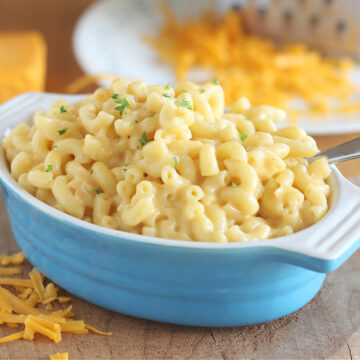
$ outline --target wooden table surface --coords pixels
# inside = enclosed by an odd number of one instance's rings
[[[78,316],[94,326],[114,333],[109,337],[102,337],[94,334],[84,335],[64,335],[62,343],[56,344],[41,336],[37,336],[34,342],[22,340],[0,346],[0,359],[48,359],[51,353],[68,351],[71,360],[80,359],[256,359],[360,359],[360,251],[349,259],[340,269],[328,275],[324,285],[318,295],[307,305],[289,316],[265,324],[234,328],[201,328],[177,326],[139,319],[112,312],[73,297],[73,307]],[[47,91],[63,92],[66,85],[82,73],[73,56],[71,46],[71,37],[74,24],[79,15],[93,0],[0,0],[0,31],[31,29],[39,29],[45,37],[49,48],[48,64]],[[18,249],[11,231],[1,195],[0,196],[0,253],[12,253]],[[317,137],[320,148],[325,149],[360,135],[360,134]],[[339,166],[346,176],[360,175],[360,161],[353,161]],[[14,332],[0,325],[0,337]],[[24,264],[24,270],[31,269],[30,264]]]

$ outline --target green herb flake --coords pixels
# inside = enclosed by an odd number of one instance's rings
[[[136,149],[136,150],[140,150],[140,148],[137,144]]]
[[[92,191],[96,194],[98,195],[101,194],[102,191],[99,189],[97,189],[93,188]]]
[[[215,85],[219,85],[220,83],[218,78],[216,77],[213,81],[212,83]]]
[[[148,139],[145,130],[142,134],[142,135],[139,141],[141,143],[142,147],[146,145],[149,142],[153,140],[154,139]]]
[[[115,93],[112,95],[112,99],[116,99],[114,100],[118,99],[118,95],[119,94]]]
[[[244,118],[248,121],[251,121],[251,119],[247,117]]]
[[[239,137],[241,141],[245,141],[247,139],[248,135],[244,134],[241,134],[239,131],[238,135],[239,133]]]
[[[93,174],[94,170],[92,168],[90,171],[90,174]]]
[[[168,83],[165,87],[166,90],[169,90],[170,88],[170,83]]]
[[[48,165],[45,171],[47,172],[51,172],[53,169],[53,165]]]
[[[199,91],[202,95],[205,91],[205,89],[201,88],[200,87]]]
[[[189,110],[193,110],[193,108],[189,100],[183,98],[181,99],[180,100],[179,104],[182,108],[183,107]]]
[[[61,137],[63,135],[67,132],[68,128],[67,128],[61,130],[59,130],[58,133]]]
[[[151,118],[155,115],[153,114],[149,114],[148,113],[147,118]]]
[[[63,113],[67,112],[67,111],[64,106],[61,106],[60,109],[60,113]]]
[[[123,165],[123,170],[125,173],[128,169],[127,168],[129,165],[129,163],[127,163]]]
[[[130,105],[128,101],[124,98],[120,98],[115,101],[119,105],[114,108],[114,109],[119,111],[121,116],[122,116],[125,109],[127,107]]]
[[[173,157],[174,164],[174,168],[176,171],[178,163],[178,158],[177,157]]]
[[[168,93],[165,93],[161,95],[165,97],[167,98],[170,98],[170,95]]]
[[[58,145],[54,145],[53,149],[57,149],[58,147]]]
[[[235,188],[240,185],[234,182],[232,182],[231,185],[232,188]]]

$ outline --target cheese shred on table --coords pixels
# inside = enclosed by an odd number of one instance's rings
[[[76,315],[71,311],[73,306],[69,306],[63,309],[52,311],[53,303],[63,304],[71,300],[70,298],[58,295],[59,288],[50,282],[44,285],[44,277],[35,267],[29,274],[29,279],[21,279],[1,276],[17,275],[22,273],[20,268],[0,268],[0,325],[5,325],[11,328],[17,328],[23,325],[23,329],[13,334],[0,338],[0,344],[21,339],[30,340],[34,340],[36,333],[43,335],[57,343],[61,341],[63,333],[78,334],[86,334],[90,331],[102,335],[110,335],[113,333],[101,331],[87,324],[82,320],[75,320],[71,319]],[[19,265],[24,261],[25,257],[23,253],[18,253],[10,256],[0,255],[0,263],[4,266],[15,264]],[[50,360],[67,360],[69,354],[65,353],[50,355]],[[15,291],[9,291],[10,287]]]
[[[66,352],[64,353],[57,353],[50,356],[50,360],[68,360],[68,353]]]
[[[7,266],[11,264],[13,265],[17,265],[22,264],[25,258],[25,256],[22,252],[18,252],[12,255],[0,255],[0,265],[5,266]]]
[[[359,88],[349,80],[355,64],[347,58],[334,59],[328,58],[300,43],[291,44],[280,47],[268,39],[245,32],[241,11],[232,10],[219,17],[209,11],[201,17],[182,20],[176,18],[169,7],[165,5],[161,8],[164,18],[164,24],[156,36],[145,35],[145,41],[158,51],[161,59],[173,65],[178,80],[186,80],[190,75],[189,71],[201,69],[210,72],[209,78],[217,77],[224,89],[227,104],[231,104],[244,95],[255,105],[267,104],[285,109],[294,120],[300,115],[322,116],[330,112],[349,113],[360,111]],[[300,99],[301,106],[294,104],[294,99]]]

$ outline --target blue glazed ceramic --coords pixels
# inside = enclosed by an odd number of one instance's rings
[[[290,236],[258,242],[221,244],[190,242],[153,238],[99,227],[79,220],[50,207],[33,197],[17,185],[10,175],[2,152],[0,158],[0,179],[14,236],[31,263],[53,281],[65,289],[91,302],[124,314],[155,320],[179,324],[203,326],[234,326],[265,322],[288,314],[300,308],[313,298],[319,290],[325,278],[325,273],[337,269],[360,245],[360,190],[349,182],[334,167],[330,182],[332,194],[330,211],[321,221],[309,228]],[[1,137],[20,122],[29,121],[29,116],[38,108],[47,108],[59,95],[29,93],[14,99],[0,107],[0,133]],[[71,101],[77,101],[80,97],[62,96]]]

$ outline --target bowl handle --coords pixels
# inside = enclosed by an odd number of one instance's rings
[[[347,260],[360,246],[360,188],[353,184],[342,176],[338,170],[334,167],[333,171],[337,173],[338,184],[337,185],[338,197],[335,204],[324,218],[314,225],[293,235],[295,241],[281,241],[277,247],[276,256],[280,257],[282,261],[319,272],[329,272],[335,270]]]

